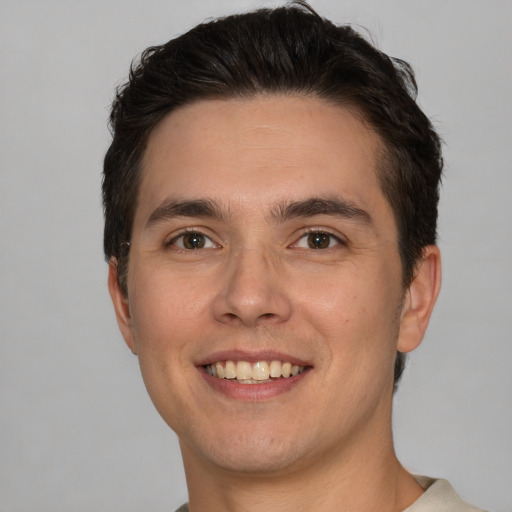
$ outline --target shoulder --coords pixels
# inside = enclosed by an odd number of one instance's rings
[[[402,512],[487,512],[481,509],[464,502],[449,483],[448,481],[441,479],[435,479],[427,477],[417,476],[415,478],[426,491],[419,499]],[[175,512],[189,512],[188,504],[184,504]]]
[[[435,479],[427,477],[415,476],[416,479],[425,490],[425,493],[415,502],[403,512],[486,512],[481,509],[464,502],[449,483],[448,481],[441,479]]]

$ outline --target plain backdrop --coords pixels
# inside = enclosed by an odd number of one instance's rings
[[[124,345],[117,328],[106,288],[107,267],[102,257],[102,217],[100,195],[102,159],[110,141],[106,123],[114,86],[124,81],[131,59],[149,45],[162,43],[209,17],[276,3],[251,0],[182,1],[170,0],[92,0],[86,1],[0,0],[0,511],[115,511],[170,511],[186,500],[186,488],[177,440],[152,407],[139,374],[137,361]],[[367,27],[382,50],[413,63],[420,87],[419,101],[445,140],[446,169],[440,209],[440,244],[444,257],[443,292],[423,345],[410,357],[406,374],[396,398],[394,425],[398,456],[412,472],[448,478],[464,498],[494,512],[511,511],[512,401],[512,151],[512,106],[511,95],[512,1],[503,0],[311,0],[312,7],[337,22]]]

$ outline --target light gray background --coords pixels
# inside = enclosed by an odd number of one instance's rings
[[[109,142],[106,121],[114,86],[125,77],[131,58],[149,45],[164,42],[207,17],[274,3],[243,0],[201,1],[145,0],[78,1],[0,0],[0,244],[0,511],[171,511],[187,497],[176,439],[153,409],[139,376],[137,361],[125,347],[118,332],[106,287],[107,265],[102,261],[100,187],[102,159]],[[369,28],[382,49],[414,63],[420,87],[420,102],[446,141],[446,173],[441,202],[440,244],[444,254],[444,286],[425,342],[412,357],[396,401],[395,428],[398,455],[413,472],[448,478],[466,499],[496,512],[511,511],[512,353],[512,176],[511,167],[512,119],[510,51],[512,47],[512,3],[507,0],[311,0],[318,12],[339,22],[352,22]]]

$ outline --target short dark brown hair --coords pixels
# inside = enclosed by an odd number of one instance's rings
[[[105,218],[104,247],[106,259],[116,258],[120,285],[125,294],[129,246],[141,175],[141,163],[149,135],[158,123],[176,108],[206,98],[250,98],[260,94],[296,94],[314,96],[335,104],[355,107],[369,125],[380,135],[385,147],[378,170],[381,187],[393,210],[398,229],[404,288],[408,286],[413,278],[416,263],[421,259],[424,247],[436,243],[438,192],[442,169],[441,142],[432,125],[415,101],[417,89],[413,71],[405,61],[392,58],[381,52],[350,26],[337,26],[317,14],[304,2],[295,2],[290,5],[229,16],[204,23],[165,44],[148,48],[142,54],[139,62],[132,65],[128,81],[118,89],[112,107],[110,122],[113,139],[104,161],[103,197]],[[398,354],[395,366],[395,383],[400,378],[404,365],[404,354]]]

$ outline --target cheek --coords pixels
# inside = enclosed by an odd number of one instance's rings
[[[180,346],[186,346],[188,339],[194,339],[194,335],[201,326],[201,322],[197,319],[204,319],[208,309],[208,301],[205,284],[186,277],[180,278],[161,271],[155,272],[147,271],[138,273],[136,279],[131,283],[130,306],[134,335],[141,351],[149,350],[168,351],[176,352]]]
[[[325,325],[342,325],[360,321],[371,326],[382,321],[386,322],[390,317],[395,318],[396,309],[400,301],[400,290],[393,278],[387,278],[385,272],[379,273],[376,268],[373,272],[354,271],[350,269],[341,269],[340,271],[326,272],[324,276],[316,275],[302,278],[295,294],[304,309],[324,320]]]
[[[181,280],[173,278],[161,270],[157,272],[139,272],[130,284],[130,309],[132,316],[132,325],[142,377],[150,397],[163,419],[175,430],[180,430],[179,419],[183,414],[191,416],[195,411],[187,411],[190,406],[185,397],[190,396],[189,382],[193,382],[197,371],[191,360],[190,354],[194,346],[194,340],[200,339],[204,326],[198,319],[204,318],[205,302],[198,286],[188,280]]]
[[[372,271],[357,269],[353,267],[332,273],[328,276],[305,279],[301,282],[301,288],[295,293],[299,303],[298,312],[320,335],[329,348],[332,360],[339,358],[341,354],[370,361],[386,354],[394,357],[398,332],[398,313],[401,300],[401,289],[397,284],[399,280],[393,281],[395,272],[384,271],[376,267]]]

